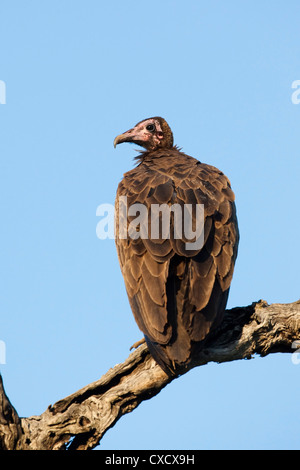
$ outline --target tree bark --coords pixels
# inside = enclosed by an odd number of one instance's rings
[[[56,403],[39,416],[20,418],[5,393],[0,376],[0,449],[5,450],[89,450],[98,445],[105,432],[110,428],[125,414],[132,411],[144,400],[152,398],[169,383],[177,377],[168,377],[152,358],[145,344],[130,354],[124,363],[118,364],[99,379]],[[246,307],[239,307],[227,310],[223,323],[206,344],[189,369],[212,362],[225,362],[252,357],[256,354],[263,356],[277,352],[287,352],[292,353],[300,336],[300,301],[288,304],[275,304],[269,305],[263,300]]]

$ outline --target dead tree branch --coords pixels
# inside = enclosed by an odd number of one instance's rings
[[[39,416],[20,418],[7,397],[1,379],[0,384],[0,449],[11,450],[84,450],[93,449],[100,441],[105,432],[117,422],[121,416],[133,410],[144,400],[152,398],[174,379],[167,376],[153,360],[144,344],[132,353],[122,364],[118,364],[98,380],[56,403]],[[256,354],[263,356],[277,352],[293,352],[292,343],[300,338],[300,301],[288,304],[276,304],[268,305],[264,300],[245,307],[238,307],[227,311],[222,325],[202,351],[192,367],[199,366],[212,362],[220,363],[251,357]]]

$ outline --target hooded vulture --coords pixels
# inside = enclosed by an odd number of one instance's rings
[[[133,128],[115,138],[114,146],[124,142],[134,143],[146,149],[137,156],[137,166],[125,174],[117,189],[116,202],[116,245],[120,264],[131,308],[137,324],[143,333],[151,355],[168,375],[176,375],[187,369],[211,333],[220,325],[225,309],[237,254],[239,236],[234,197],[228,178],[218,169],[183,153],[173,143],[173,134],[167,122],[162,117],[153,117],[140,122]],[[190,218],[191,229],[189,238],[178,222],[185,224],[184,215]],[[197,207],[202,207],[201,229],[197,229]],[[169,215],[168,230],[163,226],[163,213]],[[141,205],[147,209],[147,216],[141,209]]]

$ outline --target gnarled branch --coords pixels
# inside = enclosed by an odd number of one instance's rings
[[[93,449],[98,444],[105,432],[115,424],[121,416],[135,409],[141,402],[154,396],[175,378],[167,376],[151,357],[145,344],[134,351],[122,364],[118,364],[99,379],[51,406],[39,416],[33,416],[20,419],[5,393],[1,379],[0,384],[0,449],[55,450]],[[206,345],[190,368],[213,362],[225,362],[252,357],[255,353],[262,356],[277,352],[292,352],[292,343],[300,338],[300,301],[288,304],[276,304],[268,305],[264,300],[245,307],[238,307],[227,311],[222,325]]]

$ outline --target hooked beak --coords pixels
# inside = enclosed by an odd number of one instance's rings
[[[124,142],[133,142],[134,138],[133,129],[130,129],[124,133],[119,135],[115,138],[113,143],[114,147],[115,149],[117,145]]]

